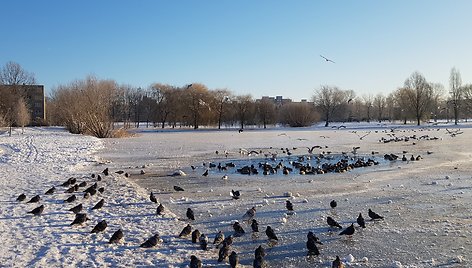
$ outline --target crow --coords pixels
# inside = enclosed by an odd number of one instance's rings
[[[192,239],[192,243],[196,243],[199,242],[199,239],[201,235],[200,231],[197,229],[195,229],[192,233],[191,235]]]
[[[159,215],[163,215],[164,213],[165,208],[164,207],[162,204],[163,203],[159,204],[159,205],[156,210],[156,214]]]
[[[81,204],[78,205],[73,207],[68,210],[71,211],[75,214],[76,214],[82,211],[83,207],[83,205]]]
[[[266,234],[270,241],[271,240],[277,240],[278,242],[278,239],[274,231],[271,227],[272,226],[267,226],[266,229],[265,234],[266,232]]]
[[[202,264],[201,260],[196,257],[195,255],[191,255],[191,259],[190,263],[189,268],[202,268]]]
[[[308,254],[311,255],[319,255],[320,253],[318,248],[317,248],[315,239],[311,238],[313,237],[308,237],[308,239],[306,243],[306,246],[308,250]]]
[[[104,231],[107,227],[107,222],[104,220],[101,221],[95,225],[96,226],[92,229],[91,233],[98,233]]]
[[[330,203],[330,207],[334,209],[335,208],[337,207],[337,202],[334,200],[333,199]]]
[[[82,182],[77,186],[82,187],[84,187],[88,184],[86,183],[88,182],[84,181]]]
[[[252,219],[251,227],[253,232],[259,232],[259,228],[258,227],[259,225],[256,219]]]
[[[341,235],[346,235],[350,236],[354,234],[355,230],[354,226],[352,223],[350,226],[345,229],[340,233],[338,234]]]
[[[55,191],[56,188],[53,186],[53,187],[46,191],[45,194],[46,195],[52,195]]]
[[[30,213],[37,216],[41,215],[44,210],[44,205],[39,205],[41,206],[37,207],[34,209],[26,213]]]
[[[235,251],[232,251],[229,257],[229,259],[230,267],[233,268],[237,267],[237,266],[239,263],[239,257]]]
[[[253,262],[253,267],[256,268],[264,268],[266,267],[266,263],[264,259],[261,257],[256,257]]]
[[[140,247],[145,248],[150,248],[155,246],[160,242],[160,238],[159,234],[156,233],[156,234],[147,239],[145,242],[140,245]]]
[[[26,199],[26,195],[24,194],[20,194],[17,198],[16,200],[20,202],[24,201]]]
[[[189,235],[190,235],[191,231],[192,228],[190,224],[189,223],[186,227],[185,226],[181,232],[180,231],[179,237],[185,237]]]
[[[200,248],[203,250],[207,250],[208,248],[208,238],[205,234],[201,234],[199,240],[200,244]]]
[[[290,200],[286,200],[286,207],[288,211],[293,211],[293,205]]]
[[[40,199],[41,199],[39,195],[37,195],[35,196],[28,201],[27,203],[36,203],[40,201]]]
[[[151,192],[149,197],[150,201],[154,202],[155,203],[159,202],[157,200],[157,199],[153,193],[154,192]]]
[[[91,209],[93,210],[102,208],[104,204],[105,200],[103,199],[102,199]]]
[[[235,233],[234,235],[238,237],[244,235],[245,233],[244,229],[242,227],[238,221],[237,221],[233,224],[233,228]]]
[[[122,239],[124,235],[122,230],[120,229],[118,229],[112,236],[109,241],[109,244],[115,243],[119,243],[121,239]]]
[[[105,189],[103,188],[105,187],[100,187],[100,189],[99,187],[97,191],[101,193],[102,195]]]
[[[109,170],[110,169],[106,168],[101,172],[106,176],[110,175],[109,174]]]
[[[184,189],[178,186],[173,186],[174,190],[177,191],[184,191]]]
[[[75,218],[73,222],[70,224],[71,226],[75,225],[79,225],[84,223],[88,220],[90,219],[88,218],[86,213],[78,213]]]
[[[331,217],[329,215],[327,218],[327,222],[330,227],[337,227],[341,229],[342,229],[342,226]]]
[[[208,169],[206,170],[205,171],[202,175],[202,176],[206,176],[204,177],[208,176],[209,172]]]
[[[370,209],[369,208],[368,214],[372,221],[373,220],[380,220],[385,218],[383,217],[378,214],[374,212]]]
[[[357,218],[357,222],[360,227],[365,228],[366,228],[365,223],[365,221],[361,213],[359,213],[359,216]]]
[[[307,239],[311,239],[315,241],[318,244],[323,245],[322,241],[321,243],[318,237],[316,237],[316,235],[311,231],[309,231],[307,235]]]
[[[256,248],[255,252],[255,256],[256,260],[258,258],[262,258],[266,256],[266,254],[265,249],[261,246],[263,245],[259,245],[259,246],[260,247]]]
[[[188,208],[186,212],[186,215],[188,219],[194,221],[195,219],[193,210],[190,208]]]

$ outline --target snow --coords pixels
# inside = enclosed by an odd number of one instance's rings
[[[27,128],[24,136],[15,131],[11,138],[5,133],[0,134],[0,231],[2,235],[0,250],[0,267],[59,267],[68,266],[91,267],[187,267],[191,255],[198,256],[207,267],[227,267],[227,262],[216,262],[218,251],[212,246],[205,252],[189,240],[176,237],[187,223],[185,212],[191,206],[197,220],[190,225],[207,235],[211,243],[219,229],[227,235],[233,233],[232,224],[238,220],[247,233],[235,239],[232,249],[240,255],[242,266],[251,267],[255,248],[262,244],[267,250],[266,259],[270,267],[330,267],[336,255],[340,255],[349,267],[467,267],[472,257],[472,229],[471,186],[472,147],[468,146],[472,133],[468,125],[460,125],[462,134],[452,136],[449,131],[455,127],[448,125],[421,127],[381,124],[344,124],[345,129],[316,127],[298,129],[278,128],[266,130],[250,129],[240,133],[236,131],[139,129],[136,135],[128,138],[100,140],[93,137],[69,134],[61,128]],[[326,146],[335,154],[356,150],[357,156],[371,156],[373,151],[380,157],[389,153],[423,156],[420,161],[388,161],[376,166],[356,169],[343,173],[331,173],[320,175],[240,175],[233,172],[211,169],[207,177],[201,176],[210,163],[255,163],[265,156],[239,153],[241,151],[277,151],[282,158],[280,148],[296,148],[291,159],[308,154],[306,147]],[[361,212],[366,220],[369,207],[386,218],[382,221],[367,221],[367,229],[357,229],[352,238],[338,236],[338,232],[327,229],[326,217],[331,216],[347,228]],[[82,191],[77,193],[78,200],[70,204],[62,202],[72,194],[63,193],[68,187],[58,186],[71,177],[105,188],[105,192],[84,200]],[[320,256],[307,257],[305,246],[307,231],[312,231],[321,239]],[[75,215],[67,210],[79,203],[83,204],[90,220],[80,226],[69,226]],[[243,214],[254,205],[261,232],[253,236],[250,226],[242,221]],[[398,137],[429,135],[437,140],[420,139],[385,143],[379,141],[393,133]],[[154,248],[143,249],[138,246],[155,233],[159,233],[163,241]],[[280,241],[270,249],[264,231],[267,225],[272,226]],[[25,193],[28,200],[37,193],[42,200],[34,205],[16,201],[17,195]],[[120,228],[124,231],[124,239],[120,244],[108,245],[109,237]],[[165,207],[164,216],[155,215],[157,205],[149,200],[151,190]],[[109,224],[103,233],[91,234],[91,229],[104,218]],[[45,204],[44,215],[36,216],[25,213],[40,205]],[[108,167],[111,173],[100,181],[91,177]],[[289,215],[284,207],[288,197],[294,205],[295,213]],[[102,209],[94,211],[89,209],[102,198],[107,201]],[[241,199],[235,200],[228,195],[232,189],[241,191]],[[57,189],[54,195],[43,195],[53,184]],[[329,202],[337,199],[338,206],[331,210]],[[174,192],[173,185],[181,186],[186,191]],[[118,169],[128,174],[117,174]],[[189,165],[197,166],[194,172]],[[170,176],[177,172],[182,176]]]

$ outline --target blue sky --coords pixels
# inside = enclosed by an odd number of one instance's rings
[[[354,90],[358,95],[382,93],[387,94],[400,86],[412,72],[419,71],[431,82],[441,83],[448,89],[450,69],[455,66],[460,72],[464,83],[472,83],[471,1],[400,0],[396,1],[281,1],[277,0],[203,1],[159,1],[155,0],[125,1],[108,0],[94,1],[34,1],[16,0],[2,2],[1,15],[0,66],[11,60],[17,62],[27,71],[34,72],[39,83],[44,84],[47,90],[91,74],[135,86],[146,87],[155,82],[182,86],[189,83],[200,82],[212,89],[226,88],[237,94],[249,94],[257,98],[263,95],[281,95],[297,100],[310,97],[320,85],[334,85],[344,89]],[[323,61],[320,54],[334,60],[335,64]]]

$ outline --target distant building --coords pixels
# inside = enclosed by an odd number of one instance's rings
[[[31,115],[31,125],[41,125],[45,123],[46,119],[46,110],[44,90],[44,85],[0,85],[0,96],[14,92],[20,92],[24,96]]]
[[[284,105],[285,104],[290,103],[293,101],[290,99],[284,99],[283,96],[269,97],[271,96],[262,96],[261,99],[255,100],[258,101],[268,100],[274,103],[275,105],[280,106]]]

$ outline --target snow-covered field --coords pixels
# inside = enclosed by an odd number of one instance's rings
[[[157,129],[141,129],[131,138],[99,140],[95,138],[69,134],[59,128],[29,128],[24,135],[16,133],[11,137],[0,133],[0,231],[2,235],[0,250],[0,267],[56,267],[69,266],[92,267],[187,267],[191,254],[199,257],[205,266],[228,267],[228,261],[217,263],[218,251],[211,244],[209,250],[203,251],[188,238],[176,237],[187,223],[185,212],[188,207],[194,209],[196,220],[190,225],[208,236],[211,242],[220,229],[228,236],[233,233],[232,223],[239,220],[247,234],[235,238],[231,249],[239,254],[242,267],[252,267],[254,249],[261,245],[267,249],[266,261],[269,267],[329,267],[337,254],[351,267],[470,267],[472,259],[472,175],[470,171],[472,166],[471,130],[463,125],[459,131],[451,126],[408,127],[373,124],[350,124],[341,129],[316,127],[300,129],[277,128],[269,130],[223,131],[208,130],[188,131],[161,131]],[[262,154],[278,153],[277,158],[288,166],[302,155],[308,155],[307,147],[320,145],[323,149],[314,149],[314,155],[329,151],[333,155],[344,153],[349,157],[374,157],[381,159],[387,154],[423,156],[420,161],[383,161],[377,166],[356,169],[347,172],[316,175],[237,175],[233,168],[222,172],[213,167],[207,177],[202,175],[210,163],[256,163],[268,161]],[[386,218],[382,221],[367,221],[367,229],[357,228],[352,238],[337,235],[340,231],[327,228],[326,216],[334,217],[344,228],[356,222],[357,214],[362,213],[366,219],[369,207]],[[64,192],[68,187],[59,186],[70,177],[77,178],[78,183],[86,181],[87,185],[75,193],[79,199],[69,204],[63,201],[73,194]],[[307,231],[313,231],[322,241],[319,256],[308,257],[305,245]],[[252,235],[250,226],[242,222],[242,215],[254,205],[261,233]],[[68,209],[81,203],[90,220],[81,225],[69,226],[75,217]],[[96,182],[106,190],[84,200],[82,190]],[[159,233],[163,241],[153,248],[143,249],[138,246],[155,233]],[[280,239],[275,246],[269,247],[264,230],[270,224]],[[151,190],[166,208],[164,216],[155,215],[157,205],[149,200]],[[91,234],[91,230],[100,220],[107,220],[108,226],[103,233]],[[125,236],[119,244],[109,244],[108,240],[121,227]],[[408,141],[382,143],[380,138],[409,137]],[[37,217],[27,213],[41,204],[45,206],[43,214]],[[293,201],[295,213],[287,216],[286,199]],[[241,191],[241,199],[233,200],[228,193],[233,189]],[[96,175],[108,167],[111,173],[98,182]],[[106,205],[100,210],[90,210],[103,197]],[[38,203],[25,203],[38,193],[42,199]],[[15,200],[22,192],[28,197],[22,203]],[[187,176],[167,176],[181,169]],[[54,185],[57,191],[51,195],[43,194]],[[329,202],[337,199],[338,207],[331,210]],[[264,152],[258,155],[240,154],[246,151]],[[173,185],[181,186],[186,191],[174,192]],[[288,156],[281,151],[288,147],[292,155]],[[114,173],[120,169],[131,176]],[[353,148],[358,146],[357,155],[352,155]],[[451,130],[461,134],[451,136]],[[228,180],[221,179],[227,173]],[[293,196],[285,197],[289,191]]]

